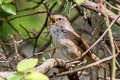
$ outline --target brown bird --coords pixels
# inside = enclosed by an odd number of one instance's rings
[[[87,43],[83,40],[82,40],[80,36],[75,32],[70,23],[65,16],[61,15],[54,15],[50,16],[50,18],[52,23],[50,24],[49,31],[53,39],[53,42],[55,46],[58,51],[58,53],[60,53],[66,57],[66,58],[71,60],[72,59],[79,57],[81,57],[83,52],[85,52],[89,47]],[[90,51],[83,57],[83,59],[85,58],[86,60],[91,62],[92,61],[98,61],[100,60],[95,54]],[[106,64],[105,63],[101,63],[103,64],[99,64],[104,68],[106,67]]]

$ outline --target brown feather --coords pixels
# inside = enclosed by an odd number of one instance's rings
[[[66,37],[72,41],[78,46],[79,46],[79,51],[80,49],[81,53],[84,53],[88,48],[89,50],[89,46],[85,41],[80,38],[81,37],[77,35],[77,36],[71,32],[69,31],[67,31],[65,35]],[[99,58],[91,51],[90,51],[82,58],[87,58],[87,62],[88,60],[89,62],[90,58],[95,61],[99,61],[101,59]],[[103,66],[101,67],[106,68],[107,65],[104,63],[100,64],[100,66]],[[71,36],[72,36],[72,37],[71,38]]]
[[[69,58],[72,58],[81,57],[83,52],[84,52],[89,49],[89,45],[83,40],[81,38],[74,30],[69,22],[66,17],[65,17],[61,15],[54,15],[50,17],[55,20],[55,23],[50,25],[51,26],[50,31],[52,35],[55,46],[57,47],[61,54],[65,54],[63,55]],[[101,59],[99,58],[91,51],[89,51],[86,55],[82,57],[84,59],[85,57],[87,61],[98,61]],[[106,64],[105,63],[101,63],[103,64],[99,64],[104,68],[106,67]]]

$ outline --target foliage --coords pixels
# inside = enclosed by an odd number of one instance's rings
[[[80,5],[86,0],[75,0],[75,2],[79,5]]]
[[[87,6],[83,4],[86,0],[6,0],[0,0],[0,50],[2,49],[5,54],[7,57],[13,53],[18,53],[27,53],[27,57],[31,56],[32,54],[34,57],[34,53],[38,52],[43,52],[49,48],[53,48],[55,46],[49,46],[52,45],[49,33],[48,32],[50,21],[49,22],[49,17],[52,13],[65,15],[70,21],[72,25],[78,32],[78,33],[83,34],[83,38],[87,40],[90,44],[93,44],[92,41],[96,41],[107,28],[107,26],[105,22],[110,19],[109,23],[114,16],[113,15],[111,19],[111,15],[106,14],[108,17],[102,16],[97,13],[101,13],[103,15],[102,13],[102,9],[104,13],[104,11],[103,7],[108,10],[113,14],[117,16],[118,13],[119,15],[120,9],[120,5],[119,7],[120,1],[118,0],[98,0],[98,4],[94,1],[87,0],[88,1],[92,2],[98,6],[98,8],[90,9],[93,7],[87,7]],[[25,59],[18,63],[17,68],[17,72],[7,78],[9,80],[20,80],[24,78],[26,80],[48,80],[47,76],[41,73],[35,72],[30,72],[36,65],[38,63],[38,59],[34,58],[30,58],[32,59]],[[120,29],[119,24],[115,24],[115,22],[111,29],[112,34],[110,36],[114,37],[115,42],[118,41],[120,33]],[[104,39],[105,44],[101,46],[102,45],[99,45],[101,51],[105,53],[107,53],[103,51],[109,50],[108,49],[112,50],[111,47],[109,40],[108,36],[104,36],[105,40]],[[39,56],[43,62],[47,60],[48,56],[48,54],[41,54],[37,56]],[[105,50],[101,50],[106,45],[109,47]],[[11,35],[13,35],[15,39],[16,40],[11,39]],[[20,55],[20,57],[25,58],[20,54]],[[107,7],[102,6],[105,4],[106,6]],[[97,50],[98,52],[99,54],[99,50]],[[17,51],[15,50],[18,49]]]
[[[35,67],[38,62],[38,59],[36,58],[34,59],[30,58],[32,59],[28,59],[22,60],[22,61],[18,63],[17,68],[18,71],[21,72],[25,72],[30,70],[34,67]]]
[[[26,59],[19,62],[17,66],[17,71],[19,72],[14,73],[14,74],[7,77],[7,80],[22,80],[20,79],[29,80],[49,80],[48,77],[41,73],[35,72],[29,72],[30,70],[34,68],[37,64],[38,63],[38,59],[36,58],[29,58],[31,59]]]
[[[16,15],[16,10],[14,5],[10,4],[3,4],[5,5],[1,5],[2,9],[7,12],[11,14]]]
[[[16,9],[14,5],[13,4],[9,4],[14,0],[1,0],[0,3],[2,9],[6,12],[11,14],[16,15]]]

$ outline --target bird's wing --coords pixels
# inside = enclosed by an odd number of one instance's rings
[[[85,42],[87,41],[82,40],[80,36],[76,35],[78,33],[75,34],[69,31],[67,31],[65,35],[66,37],[67,38],[71,40],[73,42],[78,46],[79,46],[79,49],[81,53],[85,52],[88,48],[89,50],[89,45]],[[91,57],[91,60],[98,61],[101,59],[95,55],[92,51],[89,51],[85,56],[87,59],[90,59]],[[105,63],[101,63],[103,64],[100,64],[104,69],[107,65]],[[84,56],[83,56],[83,57],[84,57]]]
[[[66,38],[70,40],[79,47],[83,50],[82,52],[86,51],[89,47],[87,43],[83,40],[82,40],[80,36],[76,35],[78,33],[74,34],[73,32],[69,31],[63,31],[67,33],[64,34]]]

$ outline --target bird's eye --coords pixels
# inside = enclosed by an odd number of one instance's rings
[[[61,20],[61,18],[58,18],[58,20]]]

